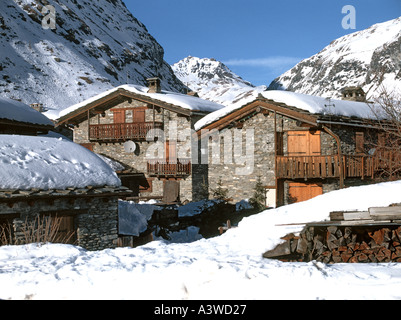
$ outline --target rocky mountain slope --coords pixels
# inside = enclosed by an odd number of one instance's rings
[[[127,83],[145,85],[147,78],[158,75],[162,80],[163,90],[182,91],[185,87],[176,77],[170,67],[164,60],[164,50],[148,32],[145,26],[129,12],[122,0],[1,0],[0,5],[0,96],[17,99],[27,104],[36,103],[43,103],[46,108],[60,109],[82,101],[112,87]],[[41,22],[47,15],[42,13],[44,4],[54,6],[56,14],[56,29],[44,29]]]
[[[284,89],[296,92],[334,98],[339,98],[341,89],[347,86],[361,86],[370,98],[377,96],[377,89],[381,84],[390,90],[401,87],[401,17],[390,21],[374,25],[367,29],[344,36],[334,41],[316,55],[302,61],[294,67],[276,79],[270,84],[269,89]]]
[[[201,98],[225,105],[230,105],[257,96],[258,93],[266,90],[267,86],[262,86],[256,87],[243,79],[234,73],[226,66],[222,63],[212,58],[199,58],[190,56],[172,65],[172,68],[178,78],[187,86],[192,90],[198,93]]]

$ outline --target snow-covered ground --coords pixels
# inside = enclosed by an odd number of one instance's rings
[[[345,189],[325,194],[308,201],[271,210],[243,219],[238,228],[232,229],[221,236],[210,239],[202,239],[192,243],[174,244],[163,241],[156,241],[137,248],[126,248],[110,249],[97,252],[89,252],[75,246],[54,244],[0,247],[0,299],[149,299],[153,300],[198,299],[203,300],[226,299],[401,299],[401,264],[392,263],[374,264],[344,264],[326,265],[319,263],[287,263],[262,258],[262,254],[279,243],[281,237],[290,232],[299,232],[304,226],[294,224],[328,219],[330,211],[341,210],[365,210],[372,206],[383,206],[401,202],[401,181]]]

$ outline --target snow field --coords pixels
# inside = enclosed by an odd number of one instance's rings
[[[325,194],[308,201],[266,211],[244,219],[237,228],[227,231],[224,235],[210,239],[203,239],[192,243],[174,244],[163,241],[155,241],[137,248],[121,248],[90,252],[74,246],[54,244],[0,247],[0,299],[111,299],[161,300],[199,299],[204,300],[227,299],[253,300],[277,299],[400,299],[401,265],[394,263],[372,264],[344,264],[326,265],[319,263],[288,263],[262,258],[262,254],[282,241],[280,237],[290,232],[300,232],[304,225],[286,225],[328,219],[330,212],[336,210],[365,210],[372,206],[384,206],[401,201],[401,181],[345,189]]]

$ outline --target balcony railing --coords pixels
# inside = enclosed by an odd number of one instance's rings
[[[142,122],[140,123],[123,123],[107,124],[89,125],[89,139],[92,141],[101,141],[136,140],[146,140],[147,135],[150,130],[155,129],[163,129],[163,123],[159,122]]]
[[[191,174],[191,164],[190,160],[179,159],[178,161],[172,162],[168,162],[164,160],[155,159],[153,160],[148,160],[147,165],[147,171],[150,176],[172,176],[177,177],[181,176],[186,176]]]
[[[306,179],[311,178],[339,178],[341,170],[340,163],[338,155],[326,155],[324,156],[277,156],[276,161],[276,174],[277,178],[297,179],[302,178]],[[377,159],[373,156],[359,155],[342,155],[343,173],[343,178],[359,177],[363,179],[366,177],[373,177],[378,167]]]

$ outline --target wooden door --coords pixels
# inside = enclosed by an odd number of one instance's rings
[[[321,146],[320,131],[310,132],[312,131],[288,131],[288,144],[287,148],[288,152],[288,156],[308,156],[321,155]]]
[[[163,199],[164,203],[175,203],[179,201],[180,187],[180,182],[175,180],[165,180],[164,182]]]
[[[289,188],[288,201],[290,203],[295,203],[305,201],[313,198],[319,195],[323,194],[323,190],[322,185],[321,183],[303,183],[293,182],[289,184]]]
[[[65,216],[61,217],[60,227],[59,229],[58,236],[62,239],[68,240],[68,243],[73,244],[75,241],[75,229],[74,216]]]
[[[13,223],[14,222],[10,219],[2,218],[0,214],[0,246],[4,245],[8,245],[12,243]]]
[[[73,244],[76,240],[76,234],[75,221],[74,216],[70,215],[72,216],[67,216],[53,217],[51,218],[57,220],[59,224],[59,228],[57,234],[56,242],[60,242],[64,243]]]

